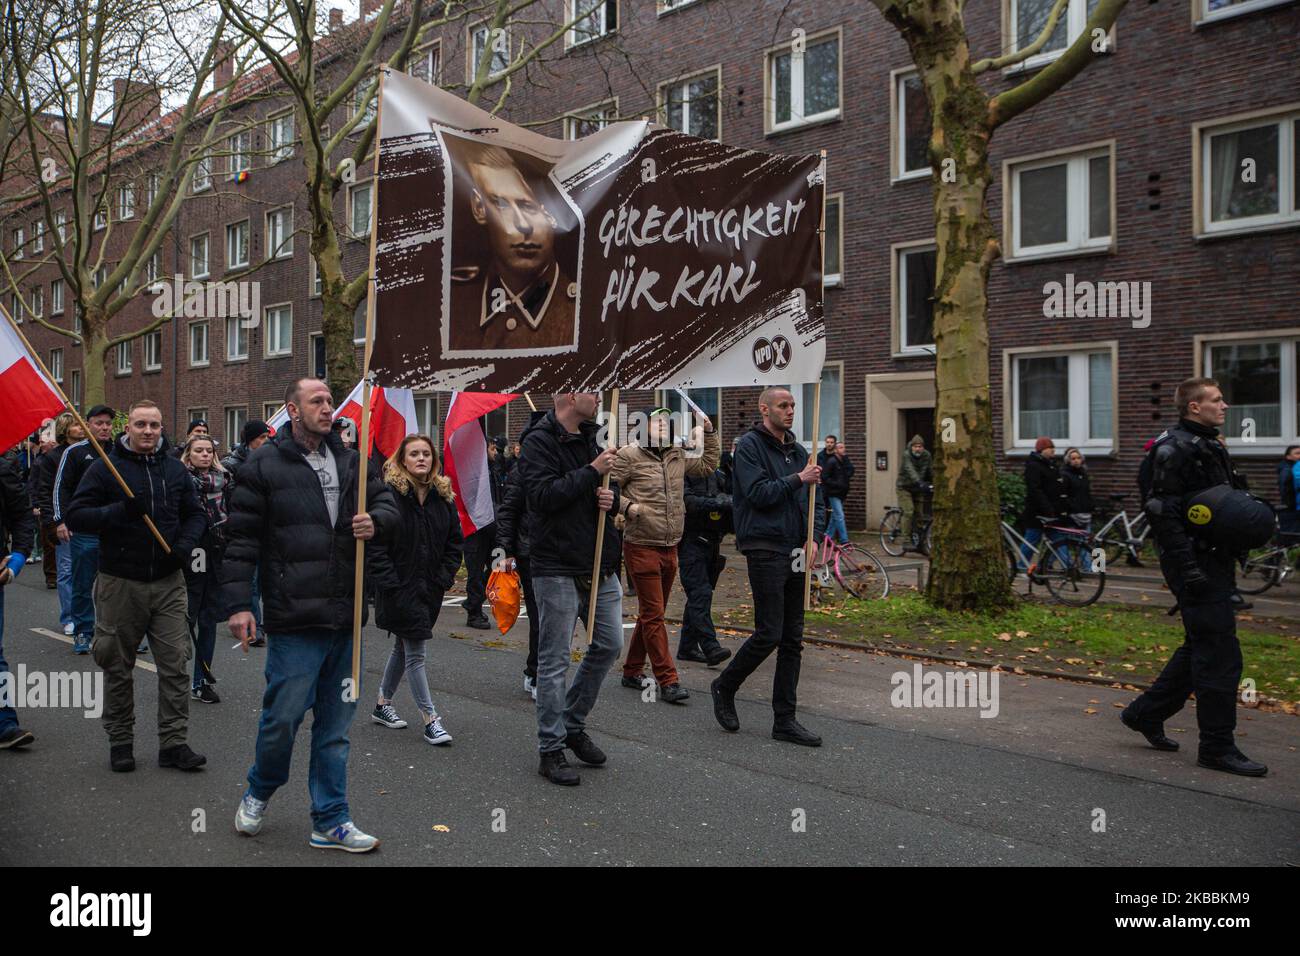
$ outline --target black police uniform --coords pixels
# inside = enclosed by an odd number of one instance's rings
[[[702,656],[711,663],[719,663],[729,657],[731,652],[721,648],[711,616],[713,594],[726,561],[719,551],[723,537],[732,530],[732,509],[730,479],[722,470],[716,470],[708,476],[686,478],[684,488],[686,515],[684,532],[678,547],[678,572],[686,599],[677,654],[679,659],[697,659]]]
[[[1149,453],[1152,464],[1151,496],[1147,506],[1160,550],[1162,572],[1180,607],[1186,637],[1153,684],[1123,712],[1124,722],[1133,729],[1158,738],[1151,743],[1166,750],[1177,746],[1163,736],[1162,722],[1181,710],[1193,690],[1197,699],[1197,718],[1200,732],[1199,757],[1203,762],[1241,757],[1234,743],[1237,692],[1243,667],[1233,608],[1235,555],[1211,547],[1189,534],[1184,514],[1188,501],[1198,492],[1222,484],[1245,488],[1214,428],[1184,419],[1159,438]]]

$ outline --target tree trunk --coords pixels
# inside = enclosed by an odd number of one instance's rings
[[[106,320],[101,309],[83,308],[82,313],[83,391],[82,408],[87,410],[97,404],[106,403],[106,375],[105,366],[107,347],[107,337],[105,331]]]
[[[345,297],[346,281],[343,272],[337,234],[330,222],[319,222],[313,236],[312,251],[322,283],[322,331],[325,341],[327,379],[336,405],[344,400],[359,378],[354,341],[354,318],[355,304],[349,304]]]

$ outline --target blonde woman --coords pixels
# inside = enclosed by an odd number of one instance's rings
[[[404,674],[424,724],[423,740],[432,745],[443,745],[452,742],[432,702],[425,669],[425,648],[441,608],[444,594],[453,583],[462,558],[463,538],[450,480],[441,474],[439,459],[431,438],[423,435],[408,435],[384,465],[384,478],[396,500],[401,522],[386,542],[368,545],[367,566],[376,594],[376,625],[392,634],[394,645],[383,674],[372,719],[387,728],[407,727],[392,705],[393,696]]]
[[[192,699],[207,703],[219,703],[220,699],[212,685],[217,683],[212,671],[217,622],[221,613],[218,584],[225,545],[229,477],[218,458],[214,440],[206,435],[194,434],[185,445],[180,459],[189,471],[209,525],[199,544],[204,556],[203,571],[196,571],[192,560],[183,564],[187,590],[187,624],[196,649],[191,694]]]

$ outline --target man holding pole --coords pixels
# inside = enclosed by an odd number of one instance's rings
[[[585,732],[585,723],[607,673],[622,651],[622,589],[617,573],[620,539],[612,521],[618,505],[618,486],[601,487],[616,462],[615,450],[598,448],[595,418],[599,404],[599,393],[556,393],[553,408],[523,433],[520,482],[528,493],[528,508],[532,516],[530,563],[534,590],[540,615],[537,672],[537,712],[540,759],[539,773],[555,784],[571,786],[581,783],[576,769],[567,763],[564,750],[571,749],[582,763],[595,766],[605,764],[606,756]],[[596,543],[601,520],[605,525],[596,590],[595,625],[589,648],[567,690],[565,680],[570,660],[570,643],[582,607],[591,592]]]
[[[821,468],[812,462],[792,431],[795,411],[794,396],[785,387],[768,387],[759,398],[760,421],[739,440],[734,457],[733,510],[738,550],[745,554],[754,604],[755,630],[710,688],[716,718],[725,731],[736,732],[740,726],[735,707],[735,695],[746,678],[776,649],[777,661],[773,685],[773,739],[814,747],[821,745],[821,738],[801,726],[795,718],[803,626],[809,486],[820,484]]]
[[[313,713],[309,778],[313,827],[309,845],[358,853],[375,849],[380,841],[355,827],[347,801],[346,777],[350,730],[360,690],[352,681],[353,629],[357,540],[387,540],[400,518],[391,493],[374,468],[367,478],[365,512],[358,513],[359,469],[368,465],[355,450],[348,450],[332,428],[333,405],[329,386],[317,379],[299,379],[285,394],[291,428],[282,428],[241,467],[230,502],[222,580],[224,604],[231,614],[228,624],[246,652],[257,631],[251,607],[253,572],[260,572],[268,643],[266,681],[254,761],[235,821],[236,831],[252,837],[261,830],[269,798],[287,781],[296,731],[309,708]]]

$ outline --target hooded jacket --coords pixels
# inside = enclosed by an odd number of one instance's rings
[[[631,544],[652,547],[675,547],[681,539],[685,523],[684,478],[707,478],[719,466],[720,440],[716,429],[704,433],[703,452],[699,457],[687,458],[684,449],[676,445],[661,449],[642,448],[636,445],[626,445],[618,450],[613,475],[621,493],[621,513],[625,517],[624,539]],[[633,503],[636,507],[635,515],[631,514]]]
[[[927,449],[919,455],[913,455],[911,449],[916,444],[924,445],[923,437],[918,434],[913,436],[902,455],[899,472],[896,482],[896,489],[909,492],[915,491],[918,485],[933,483],[933,461],[931,452]]]
[[[318,477],[288,428],[254,451],[240,470],[230,498],[226,549],[221,573],[222,597],[227,615],[250,610],[253,573],[258,568],[267,631],[351,630],[354,602],[355,542],[351,529],[358,499],[358,453],[345,449],[337,433],[324,438],[335,459],[340,487],[337,520],[332,524]],[[393,533],[400,518],[392,495],[373,466],[368,473],[366,509],[374,521],[377,541],[384,544]]]
[[[367,542],[367,572],[375,593],[376,624],[380,628],[408,639],[428,639],[440,611],[444,594],[453,584],[462,559],[464,539],[455,502],[442,497],[435,488],[430,488],[422,505],[413,486],[402,492],[390,486],[398,517],[393,533],[383,543]]]
[[[126,495],[103,460],[95,460],[85,472],[62,519],[71,532],[100,536],[99,571],[114,576],[142,582],[158,581],[182,569],[207,530],[207,519],[187,467],[171,455],[165,438],[161,438],[155,452],[144,454],[133,451],[124,433],[111,447],[110,456],[120,475],[144,507],[170,548],[170,554],[162,549],[144,521],[127,511]],[[65,461],[77,451],[80,444],[70,446]]]
[[[581,422],[578,434],[569,433],[550,410],[523,433],[521,459],[515,470],[526,492],[528,508],[532,514],[530,569],[533,577],[552,576],[589,577],[592,573],[597,523],[600,513],[595,495],[603,480],[590,463],[599,455],[596,422]],[[602,576],[617,572],[622,539],[613,521],[621,506],[618,485],[611,479],[610,487],[614,494],[614,507],[605,514],[606,526],[600,565]]]
[[[0,460],[0,554],[16,552],[26,557],[30,556],[33,547],[35,530],[35,517],[32,511],[31,500],[24,485],[17,467],[6,458]]]
[[[826,496],[843,499],[848,496],[852,478],[855,473],[855,466],[847,454],[841,457],[824,449],[818,453],[817,463],[822,469],[822,489]]]
[[[1048,458],[1036,451],[1031,453],[1025,465],[1024,478],[1026,490],[1025,503],[1019,519],[1020,526],[1024,529],[1035,529],[1043,527],[1039,516],[1055,518],[1068,513],[1067,490],[1056,460]]]
[[[738,550],[745,554],[751,551],[770,551],[786,554],[805,545],[807,523],[807,489],[798,476],[807,464],[810,454],[796,439],[793,432],[786,432],[783,443],[770,433],[760,421],[741,437],[735,451],[733,479],[733,512]]]
[[[53,495],[56,475],[64,453],[68,447],[66,443],[59,443],[47,452],[39,454],[35,459],[29,479],[29,490],[33,507],[40,509],[40,522],[45,525],[53,525],[54,514]]]

